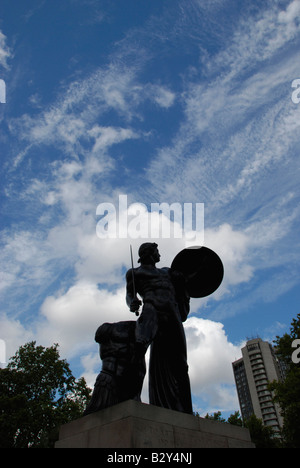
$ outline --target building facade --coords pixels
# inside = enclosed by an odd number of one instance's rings
[[[274,380],[284,380],[284,372],[282,367],[276,356],[274,348],[268,343],[259,338],[248,340],[242,351],[242,358],[232,363],[235,380],[240,406],[242,418],[245,421],[253,414],[263,421],[264,425],[272,427],[274,431],[279,431],[283,424],[283,420],[280,414],[280,407],[272,402],[272,395],[268,388],[268,383]]]

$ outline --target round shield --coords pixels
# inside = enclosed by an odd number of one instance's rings
[[[206,247],[191,247],[183,250],[177,254],[172,263],[171,269],[182,272],[187,281],[187,289],[190,297],[197,298],[205,297],[213,293],[220,285],[223,279],[224,274],[224,270],[222,262],[218,255],[213,251]]]

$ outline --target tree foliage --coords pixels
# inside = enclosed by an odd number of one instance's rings
[[[208,419],[224,423],[227,423],[241,427],[245,427],[249,429],[251,440],[255,444],[256,448],[277,448],[281,447],[281,441],[277,439],[275,434],[272,428],[264,426],[262,420],[258,418],[253,414],[247,421],[243,422],[239,411],[236,411],[228,417],[227,421],[222,415],[221,411],[219,411],[212,414],[213,415],[206,414],[205,418]],[[193,413],[197,416],[200,417],[199,413]]]
[[[36,346],[36,342],[31,342],[20,347],[5,369],[0,369],[0,448],[53,447],[58,435],[59,426],[81,416],[91,392],[83,378],[76,380],[71,371],[68,363],[64,360],[60,359],[57,344],[47,348]]]
[[[219,412],[214,412],[212,415],[206,414],[205,419],[208,419],[220,422],[226,422],[226,421],[222,416],[222,415],[221,411],[217,411]]]
[[[281,447],[281,443],[280,439],[276,438],[276,435],[273,429],[269,426],[265,426],[262,420],[258,418],[253,414],[249,418],[245,423],[245,427],[249,429],[251,440],[255,444],[256,448],[277,448]]]
[[[229,416],[227,422],[233,425],[235,425],[241,427],[243,426],[243,422],[241,417],[239,411],[235,411],[234,413]]]
[[[274,381],[269,384],[269,388],[274,394],[273,400],[279,404],[284,421],[280,439],[271,427],[264,426],[263,421],[253,414],[247,421],[243,422],[237,411],[228,418],[227,423],[248,427],[250,433],[251,439],[255,444],[257,448],[277,448],[281,447],[290,448],[300,448],[300,363],[296,363],[292,361],[292,354],[296,351],[292,344],[293,342],[300,339],[300,313],[296,318],[291,321],[290,333],[286,333],[282,336],[277,336],[274,342],[276,350],[276,355],[286,366],[286,376],[284,381]],[[206,414],[206,418],[212,419],[216,421],[226,422],[219,411],[211,415]],[[200,414],[196,413],[197,417]]]
[[[285,446],[291,448],[300,448],[300,363],[294,363],[291,358],[294,349],[292,346],[292,342],[296,339],[300,339],[300,314],[298,314],[296,319],[293,319],[290,330],[290,334],[285,334],[281,337],[277,336],[275,342],[277,353],[281,360],[285,362],[287,366],[287,371],[285,380],[283,382],[277,381],[273,381],[269,387],[274,393],[274,399],[280,406],[284,420],[283,430],[282,432]]]

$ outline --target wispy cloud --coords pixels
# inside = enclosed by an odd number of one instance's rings
[[[11,49],[7,44],[7,39],[5,35],[0,30],[0,66],[1,66],[5,69],[7,69],[9,67],[8,62],[11,57],[12,57],[12,53]]]
[[[109,66],[99,69],[81,81],[73,81],[60,90],[54,102],[35,115],[26,114],[9,122],[11,133],[17,136],[18,147],[22,143],[22,150],[15,156],[11,169],[10,184],[6,184],[6,197],[26,210],[31,207],[31,221],[35,218],[35,227],[25,222],[25,228],[2,233],[3,257],[3,289],[7,292],[14,286],[31,289],[34,297],[51,289],[51,284],[56,281],[58,271],[65,269],[65,288],[71,287],[73,276],[79,281],[87,279],[95,286],[100,281],[114,283],[120,282],[120,269],[124,263],[124,243],[121,256],[116,255],[121,249],[117,242],[107,243],[107,251],[96,236],[96,208],[99,203],[108,199],[117,198],[119,187],[111,185],[109,178],[118,172],[117,162],[111,153],[113,147],[127,141],[140,139],[146,137],[139,127],[141,103],[149,102],[162,109],[171,107],[176,96],[163,85],[148,83],[139,83],[136,69],[125,66],[117,60]],[[38,147],[38,158],[44,155],[45,177],[39,179],[34,175],[26,178],[21,192],[20,168],[39,164],[31,159]],[[32,255],[22,262],[23,256],[31,251]],[[23,255],[18,256],[18,249],[23,245]],[[112,125],[106,125],[107,114]],[[126,241],[126,259],[128,259],[128,246]],[[113,249],[113,255],[106,256]],[[124,185],[121,178],[119,184]],[[40,273],[44,268],[45,274]]]
[[[91,151],[102,150],[107,146],[132,138],[140,138],[139,131],[132,128],[132,119],[141,120],[139,106],[147,100],[151,101],[162,108],[168,108],[174,104],[175,94],[164,86],[150,83],[142,84],[138,81],[137,71],[133,66],[128,67],[117,61],[105,68],[100,68],[89,76],[79,81],[72,82],[62,89],[56,101],[38,115],[33,117],[27,114],[10,121],[10,131],[29,145],[21,150],[14,159],[14,167],[18,167],[28,152],[36,145],[53,145],[71,156],[76,158],[86,154]],[[115,126],[99,125],[99,121],[107,122],[108,113],[113,113]]]
[[[28,150],[34,145],[53,145],[61,148],[73,157],[77,157],[85,153],[85,146],[94,138],[95,130],[95,121],[109,110],[114,110],[129,117],[131,113],[130,108],[130,100],[128,94],[132,86],[132,73],[109,68],[108,70],[98,72],[80,82],[72,82],[61,94],[57,101],[37,117],[32,117],[26,114],[20,118],[11,121],[10,126],[12,133],[18,132],[18,136],[29,143]],[[20,164],[20,157],[17,157],[17,163]],[[26,155],[23,149],[22,158]]]
[[[248,273],[247,281],[251,280],[254,271],[277,265],[283,266],[295,261],[294,250],[298,244],[295,234],[298,215],[298,152],[300,108],[291,102],[291,83],[299,73],[299,49],[292,46],[300,31],[299,19],[299,0],[291,2],[283,10],[276,3],[268,3],[263,11],[255,16],[242,18],[236,26],[233,37],[218,54],[203,60],[208,81],[194,74],[192,82],[187,82],[183,100],[184,118],[172,144],[158,150],[157,154],[148,167],[149,195],[173,202],[179,199],[205,203],[205,213],[206,241],[214,244],[217,249],[222,246],[222,236],[212,236],[211,233],[226,232],[218,227],[227,224],[229,229],[238,232],[244,240],[243,251],[237,252],[235,273],[242,264]],[[285,253],[280,255],[278,241],[286,239]],[[225,234],[222,252],[225,258],[228,245]],[[230,271],[226,270],[224,279],[231,277]],[[289,284],[294,285],[292,269]],[[261,299],[261,292],[257,290],[256,300]],[[289,45],[289,53],[283,53]],[[273,300],[277,297],[274,289]]]

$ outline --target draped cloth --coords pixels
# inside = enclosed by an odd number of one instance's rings
[[[151,404],[162,407],[188,413],[192,413],[192,409],[190,385],[188,370],[185,335],[183,327],[179,317],[173,320],[169,317],[168,323],[159,323],[158,329],[154,339],[151,345],[150,355],[149,376],[149,400]]]

